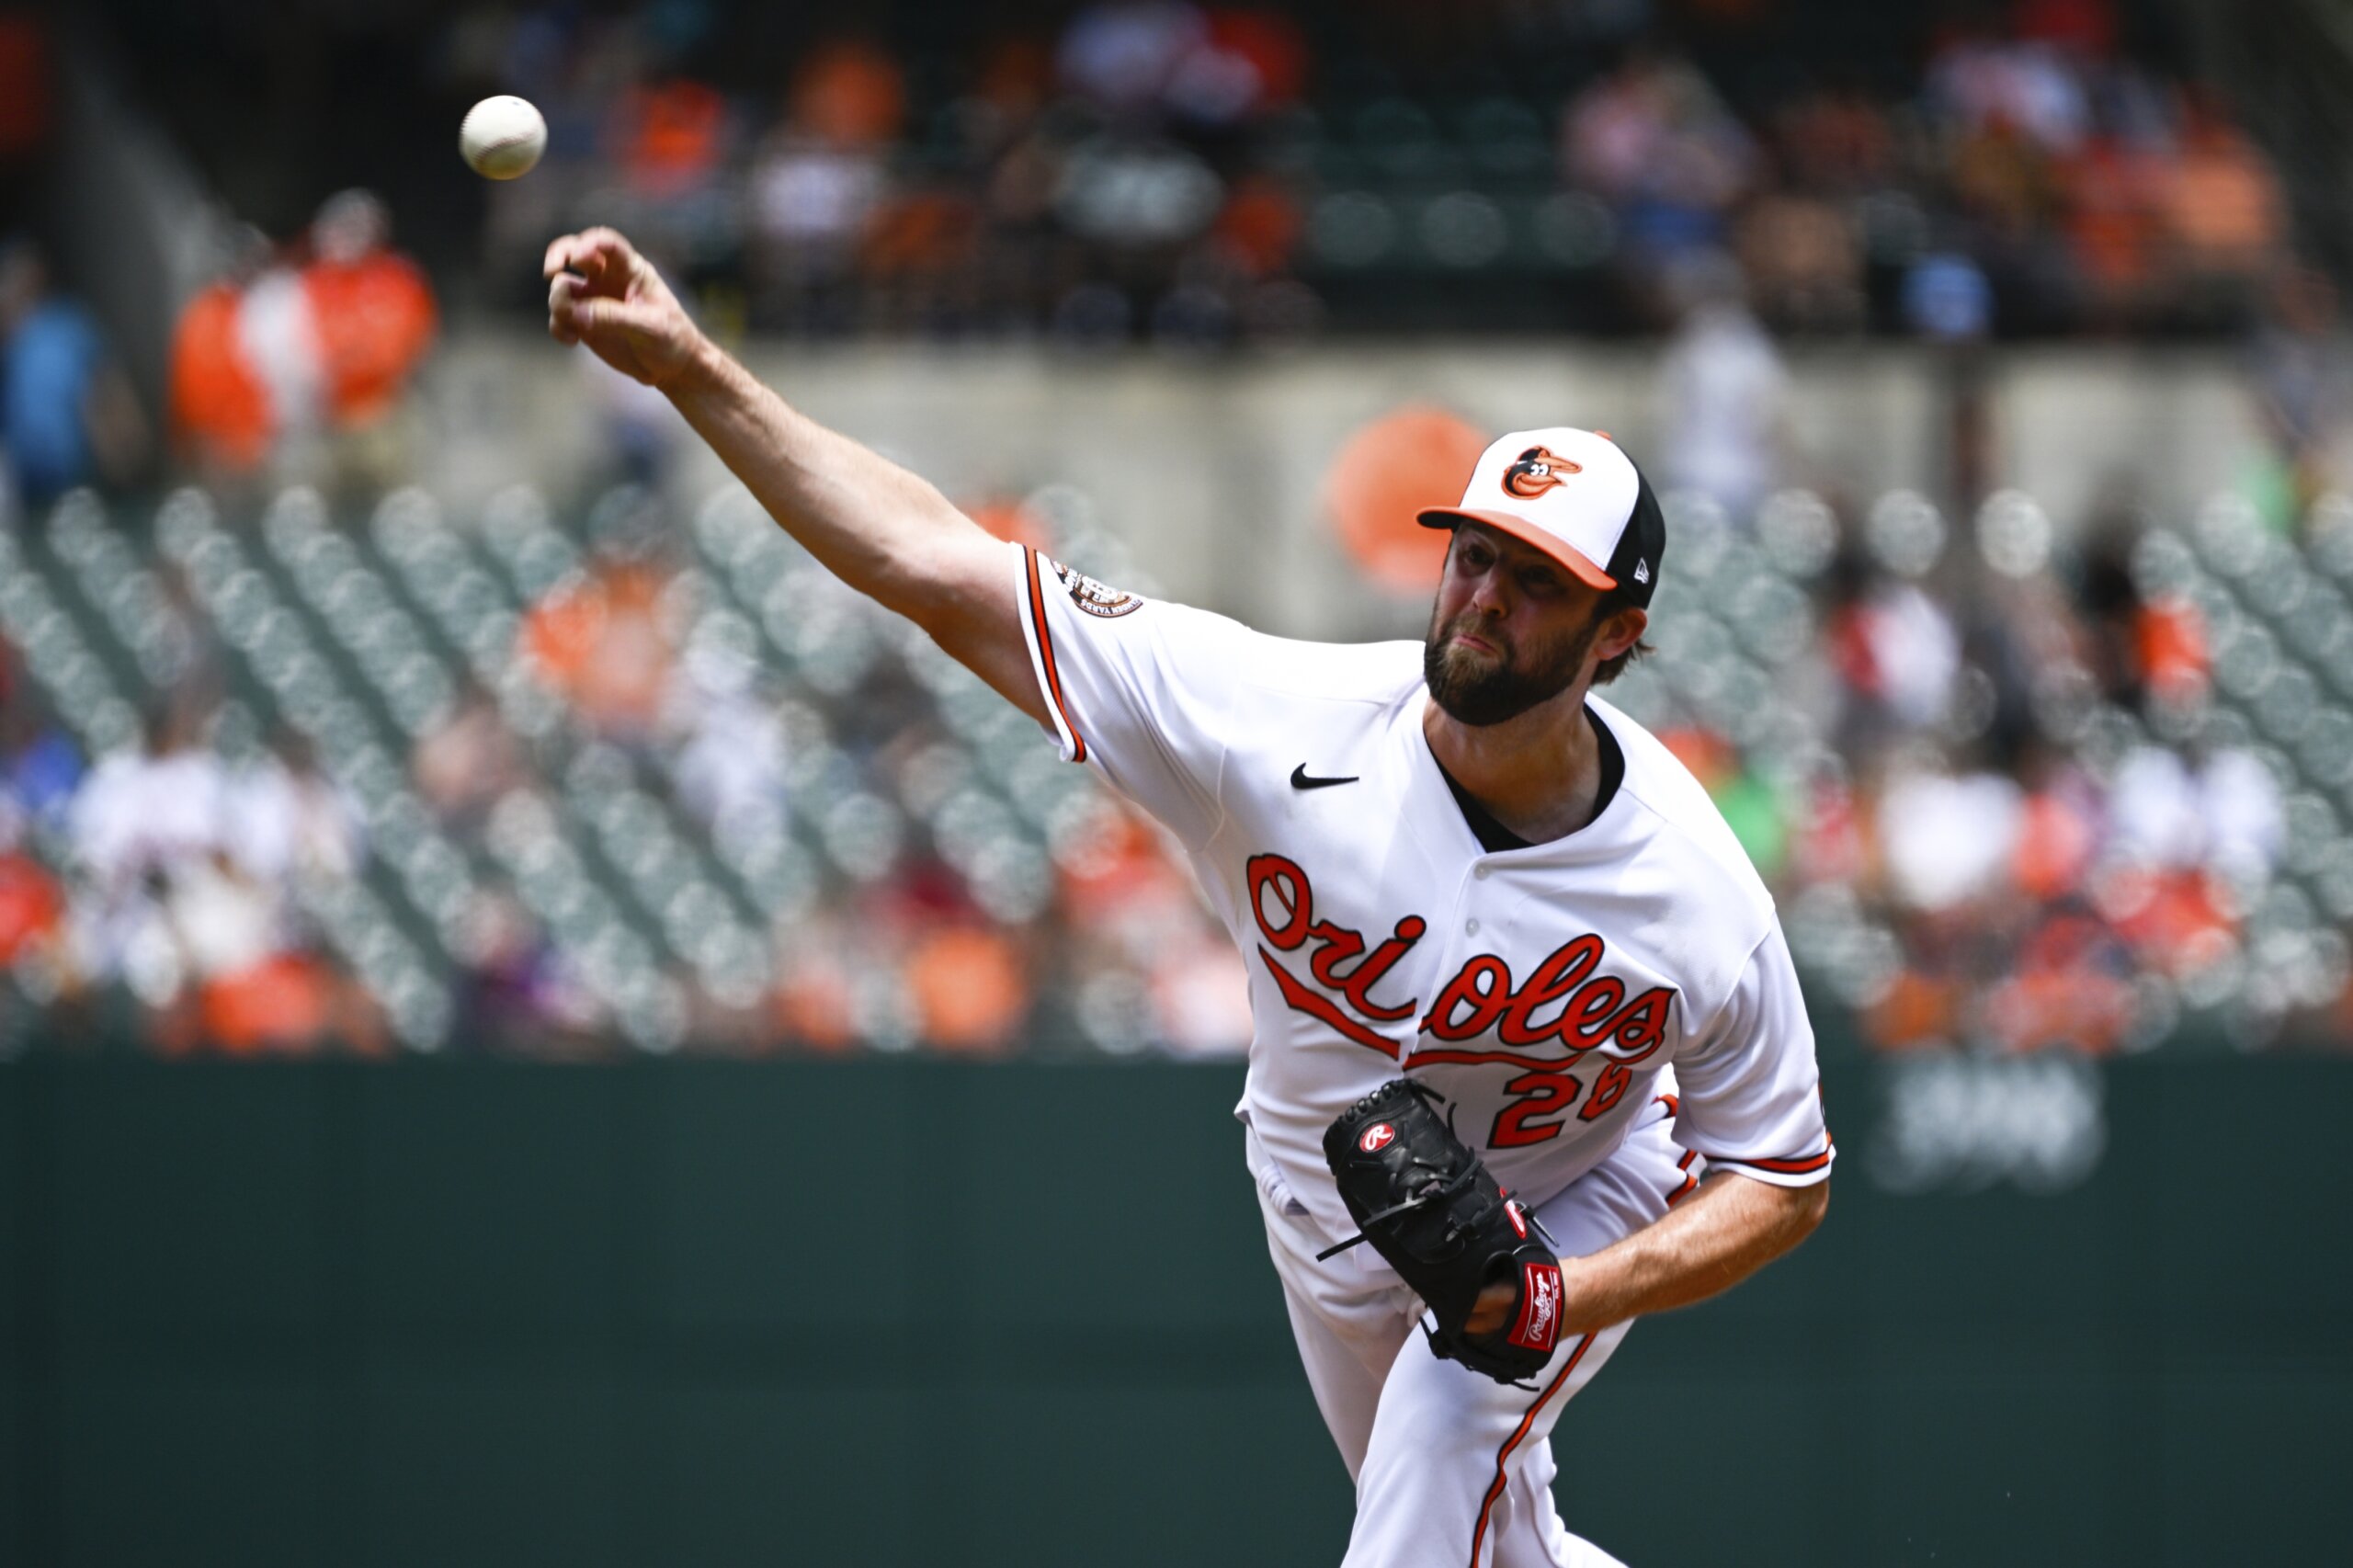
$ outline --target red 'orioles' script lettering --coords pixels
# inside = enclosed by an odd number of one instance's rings
[[[1618,1062],[1640,1063],[1663,1045],[1673,990],[1656,986],[1628,1002],[1623,980],[1594,972],[1607,954],[1602,937],[1587,933],[1570,940],[1538,962],[1524,983],[1516,983],[1508,963],[1494,954],[1473,954],[1442,988],[1418,1027],[1435,1040],[1450,1044],[1495,1034],[1503,1051],[1422,1050],[1415,1061],[1554,1069],[1598,1047]],[[1251,909],[1265,941],[1258,952],[1287,1005],[1332,1028],[1346,1039],[1396,1060],[1399,1045],[1374,1027],[1413,1017],[1416,1004],[1377,1002],[1370,994],[1427,931],[1420,915],[1406,915],[1369,952],[1363,933],[1315,916],[1311,880],[1301,865],[1272,853],[1252,857],[1245,865]],[[1275,958],[1310,947],[1307,968],[1320,992]],[[1529,1121],[1527,1142],[1554,1134],[1558,1125]],[[1527,1054],[1558,1041],[1565,1055]]]
[[[1541,960],[1505,1009],[1497,1032],[1501,1042],[1519,1049],[1540,1044],[1549,1031],[1533,1027],[1531,1020],[1537,1009],[1570,997],[1597,965],[1605,949],[1599,937],[1587,934],[1563,946]]]
[[[1440,990],[1420,1026],[1438,1041],[1462,1042],[1493,1031],[1509,1051],[1423,1051],[1415,1061],[1545,1068],[1603,1046],[1612,1059],[1630,1063],[1644,1061],[1663,1045],[1672,989],[1656,986],[1626,1003],[1624,982],[1613,976],[1591,974],[1607,950],[1601,937],[1591,934],[1577,937],[1540,960],[1524,983],[1516,985],[1506,961],[1487,953],[1472,957]],[[1519,1054],[1556,1040],[1567,1049],[1567,1058]],[[1540,1022],[1538,1011],[1556,1006],[1561,1010]]]
[[[1509,1004],[1512,984],[1508,966],[1494,956],[1483,954],[1471,958],[1441,992],[1422,1024],[1423,1030],[1442,1040],[1462,1040],[1482,1035],[1494,1026]],[[1458,1018],[1454,1011],[1466,1004],[1471,1010]]]
[[[1323,1022],[1350,1040],[1396,1059],[1398,1046],[1363,1021],[1394,1022],[1412,1017],[1416,1005],[1410,999],[1393,1006],[1374,1002],[1369,994],[1427,931],[1427,922],[1413,915],[1397,921],[1391,936],[1367,952],[1362,933],[1313,917],[1312,884],[1303,869],[1286,858],[1269,854],[1252,858],[1245,865],[1252,909],[1263,936],[1277,949],[1288,953],[1313,940],[1317,946],[1308,966],[1316,982],[1338,993],[1355,1014],[1345,1012],[1330,999],[1302,983],[1263,946],[1259,952],[1287,1005]]]

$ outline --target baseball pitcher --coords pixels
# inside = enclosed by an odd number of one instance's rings
[[[1348,1568],[1527,1568],[1616,1561],[1566,1531],[1553,1508],[1551,1428],[1640,1317],[1715,1296],[1799,1244],[1824,1217],[1831,1162],[1809,1024],[1770,897],[1702,789],[1654,736],[1593,693],[1638,655],[1666,542],[1660,506],[1634,463],[1605,435],[1558,426],[1505,435],[1478,461],[1458,503],[1419,514],[1451,535],[1427,640],[1348,647],[1281,641],[1197,609],[1142,599],[984,532],[926,483],[798,414],[698,332],[654,269],[613,231],[563,237],[547,252],[551,332],[661,390],[782,526],[842,580],[911,619],[1177,837],[1249,967],[1256,1029],[1238,1119],[1274,1262],[1313,1392],[1358,1489]],[[1618,1462],[1591,1460],[1596,1484],[1618,1484]]]

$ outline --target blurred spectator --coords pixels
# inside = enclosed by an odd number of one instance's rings
[[[1737,521],[1750,519],[1758,502],[1781,484],[1786,457],[1788,375],[1774,344],[1747,309],[1740,269],[1723,253],[1709,251],[1682,257],[1670,276],[1680,318],[1661,363],[1659,426],[1664,433],[1664,467],[1669,486],[1708,496]]]
[[[605,560],[590,574],[554,587],[525,618],[523,649],[544,681],[573,703],[588,724],[609,737],[623,740],[650,739],[654,733],[671,676],[673,650],[657,616],[657,602],[667,579],[655,566],[638,561]]]
[[[170,358],[169,411],[173,433],[182,461],[204,478],[229,479],[256,473],[267,458],[277,431],[277,415],[268,389],[251,360],[241,323],[246,290],[268,266],[268,241],[250,229],[239,236],[238,252],[226,274],[199,290],[184,308],[174,334]]]
[[[70,820],[74,862],[91,896],[74,911],[74,961],[82,976],[103,983],[119,977],[153,1015],[156,1041],[173,1051],[209,1048],[235,1052],[317,1049],[333,1038],[363,1049],[379,1045],[383,1031],[361,994],[321,956],[301,928],[299,887],[356,875],[362,852],[357,812],[294,742],[234,767],[197,741],[210,716],[199,703],[183,700],[153,718],[144,749],[117,752],[102,760],[75,797]]]
[[[80,777],[80,762],[69,742],[41,720],[40,704],[26,687],[6,642],[0,642],[0,973],[21,963],[41,963],[54,970],[66,924],[66,888],[28,849],[28,835],[60,818]]]
[[[2163,156],[2114,135],[2102,134],[2088,140],[2076,155],[2060,165],[2070,258],[2079,276],[2086,318],[2095,324],[2131,327],[2154,316],[2163,305],[2165,235],[2159,206],[2164,170]]]
[[[11,801],[0,806],[0,970],[12,970],[28,960],[48,960],[64,927],[66,893],[55,877],[23,847],[26,822]]]
[[[2165,179],[2163,201],[2171,230],[2192,286],[2219,294],[2213,304],[2224,308],[2244,303],[2238,297],[2273,267],[2285,230],[2285,209],[2268,164],[2250,140],[2212,105],[2192,98],[2179,151]]]
[[[496,802],[528,779],[528,767],[521,747],[487,694],[476,687],[465,692],[448,718],[420,739],[411,759],[411,770],[420,795],[449,825],[460,831],[480,831]]]
[[[1926,755],[1898,765],[1881,795],[1876,827],[1892,892],[1902,906],[1934,914],[1996,891],[2010,863],[2025,824],[2025,803],[2016,780],[1984,770],[1955,775],[1938,758]]]
[[[346,438],[349,462],[360,475],[386,484],[402,472],[392,417],[433,338],[438,316],[430,287],[415,263],[390,248],[390,217],[381,201],[369,192],[349,189],[328,199],[312,226],[313,259],[301,276],[319,360],[328,426]]]
[[[2040,149],[2063,153],[2074,149],[2088,132],[2092,109],[2080,74],[2067,53],[2045,40],[2008,38],[1986,31],[1961,35],[1944,46],[1929,63],[1925,87],[1930,108],[1948,117],[1965,135],[2014,131]]]
[[[1095,106],[1116,116],[1142,117],[1163,107],[1174,95],[1195,58],[1204,51],[1208,38],[1207,21],[1199,8],[1178,0],[1109,0],[1080,9],[1063,33],[1056,62],[1065,83]]]
[[[714,828],[776,820],[784,812],[788,744],[785,728],[772,703],[760,700],[736,671],[715,674],[697,668],[699,661],[689,654],[686,688],[693,693],[672,767],[680,802],[698,819]]]
[[[917,939],[906,959],[906,977],[922,1040],[938,1048],[958,1053],[1001,1053],[1014,1045],[1017,1030],[1029,1018],[1030,1001],[1019,954],[1005,930],[978,922],[958,922],[937,929]]]
[[[1753,140],[1699,71],[1671,56],[1639,51],[1614,74],[1571,104],[1565,124],[1564,164],[1571,181],[1607,197],[1620,210],[1630,243],[1639,257],[1654,258],[1722,243],[1723,216],[1748,186],[1756,161]]]
[[[612,129],[613,149],[633,189],[646,196],[673,198],[703,188],[716,175],[728,144],[728,109],[722,95],[704,83],[682,77],[648,83],[627,93],[617,108]]]
[[[477,1049],[546,1058],[583,1054],[592,1048],[578,1037],[591,1033],[597,1020],[587,1001],[562,972],[534,917],[509,889],[491,887],[476,892],[463,913],[457,939],[456,1013],[465,1025],[454,1034],[458,1042]]]
[[[236,301],[234,352],[227,356],[227,375],[214,378],[212,384],[236,396],[244,389],[240,369],[258,385],[266,417],[247,415],[269,431],[273,459],[285,454],[290,447],[302,454],[325,425],[324,351],[304,275],[291,256],[277,253],[259,267]],[[223,416],[233,424],[237,415],[233,412]]]
[[[2270,771],[2250,753],[2235,747],[2218,750],[2205,759],[2198,774],[2198,790],[2206,829],[2203,860],[2207,868],[2238,887],[2260,885],[2272,872],[2282,849],[2284,824],[2279,790]]]
[[[2120,529],[2111,528],[2094,545],[2086,559],[2081,592],[2086,620],[2088,665],[2109,699],[2130,708],[2143,708],[2151,701],[2182,710],[2204,697],[2208,685],[2208,656],[2201,616],[2189,601],[2170,596],[2145,602],[2131,574],[2127,553],[2131,540]]]
[[[1854,554],[1840,557],[1834,573],[1834,602],[1826,629],[1829,656],[1842,684],[1844,699],[1839,733],[1861,745],[1885,734],[1924,731],[1939,722],[1948,713],[1960,667],[1960,639],[1949,613],[1916,585],[1874,574]]]
[[[252,757],[232,778],[222,799],[222,848],[233,866],[262,885],[281,885],[297,879],[339,881],[357,874],[366,849],[358,803],[320,771],[308,743],[290,732],[279,736],[273,751]]]
[[[151,717],[144,749],[118,751],[99,759],[75,798],[72,824],[75,858],[104,896],[137,898],[143,889],[219,849],[222,796],[228,781],[222,760],[199,744],[204,716],[186,699]]]
[[[850,939],[835,919],[822,915],[779,932],[779,980],[771,994],[770,1011],[781,1038],[804,1049],[831,1053],[854,1049],[859,1042],[859,1027],[853,978],[847,954]]]
[[[797,292],[837,283],[850,272],[862,241],[888,193],[888,155],[905,118],[905,89],[898,66],[886,53],[870,44],[840,42],[819,49],[796,71],[785,117],[756,153],[748,182],[756,263],[774,284]]]
[[[83,757],[23,671],[13,646],[0,637],[0,818],[15,830],[62,828],[85,775]]]
[[[42,506],[68,489],[93,483],[120,484],[134,476],[147,456],[148,426],[127,380],[107,352],[97,324],[83,307],[52,290],[46,260],[29,241],[0,244],[0,452],[25,503]]]
[[[293,472],[309,472],[324,455],[342,479],[383,487],[405,472],[397,415],[437,329],[437,310],[430,286],[415,263],[390,248],[390,214],[374,194],[354,188],[328,199],[310,227],[307,261],[271,253],[267,240],[252,230],[240,234],[225,273],[189,300],[174,332],[170,372],[170,406],[174,430],[186,460],[204,473],[226,479],[249,475],[275,461]]]
[[[2034,747],[2025,759],[2018,777],[2027,792],[2010,869],[2011,879],[2021,892],[2039,903],[2057,904],[2082,888],[2100,843],[2105,804],[2098,783],[2078,766],[2043,747]]]
[[[2102,1054],[2118,1049],[2134,1025],[2138,1000],[2132,981],[2139,963],[2114,932],[2088,914],[2056,910],[2031,931],[2006,973],[1995,981],[1984,1000],[1981,1023],[1987,1038],[2004,1051],[2021,1051],[2061,1047]]]
[[[1862,194],[1891,183],[1896,178],[1896,136],[1884,107],[1865,92],[1852,88],[1829,88],[1798,95],[1773,115],[1773,142],[1789,179],[1798,188],[1825,196]]]
[[[1859,329],[1864,321],[1863,257],[1847,213],[1825,198],[1796,191],[1771,191],[1759,196],[1741,215],[1734,242],[1760,312],[1778,326],[1795,331],[1842,333]]]
[[[2200,761],[2153,746],[2140,746],[2130,752],[2118,767],[2111,789],[2112,854],[2129,867],[2163,869],[2204,869],[2243,884],[2258,881],[2269,871],[2281,847],[2282,820],[2279,790],[2268,771],[2256,759],[2237,748],[2222,748]]]

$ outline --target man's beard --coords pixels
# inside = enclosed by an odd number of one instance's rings
[[[1595,613],[1576,631],[1554,642],[1535,643],[1522,653],[1501,646],[1500,634],[1483,626],[1477,611],[1466,610],[1447,626],[1438,623],[1436,608],[1425,652],[1425,679],[1433,699],[1449,716],[1473,728],[1500,724],[1560,694],[1574,683],[1604,618]],[[1458,631],[1468,631],[1500,649],[1493,659],[1468,650],[1450,640]]]

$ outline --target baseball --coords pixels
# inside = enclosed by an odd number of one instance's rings
[[[547,146],[547,127],[540,113],[530,102],[515,96],[497,96],[480,101],[468,112],[460,127],[460,145],[462,157],[477,173],[493,179],[505,180],[518,177],[536,165]]]

